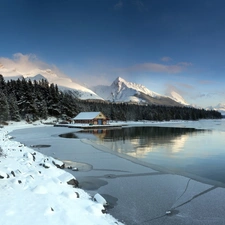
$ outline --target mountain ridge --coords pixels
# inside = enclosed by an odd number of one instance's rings
[[[112,83],[110,86],[104,85],[100,85],[92,87],[92,90],[98,95],[104,99],[108,101],[117,102],[131,102],[139,104],[154,104],[158,105],[175,106],[182,106],[183,104],[168,96],[164,96],[150,90],[143,85],[130,82],[129,82],[124,79],[120,77],[117,77]]]
[[[225,104],[223,103],[219,103],[219,104],[213,107],[214,106],[210,106],[205,109],[209,110],[215,110],[219,112],[224,116],[225,116]]]
[[[69,77],[65,76],[60,76],[56,73],[50,69],[45,70],[36,68],[26,73],[19,72],[15,69],[4,71],[8,74],[7,79],[22,79],[23,76],[26,79],[30,79],[31,81],[45,79],[50,83],[56,84],[61,91],[68,92],[74,96],[80,99],[85,100],[99,100],[115,102],[126,102],[140,104],[151,104],[173,106],[180,106],[187,105],[181,96],[180,96],[179,100],[173,96],[164,96],[150,90],[143,85],[126,81],[126,80],[121,77],[117,77],[110,86],[100,85],[93,87],[88,88],[81,85],[77,83],[72,81]],[[177,97],[180,94],[176,94]]]

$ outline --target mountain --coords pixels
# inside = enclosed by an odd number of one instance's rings
[[[169,95],[169,97],[176,101],[177,102],[183,105],[190,106],[190,104],[186,102],[182,96],[176,92],[175,91],[171,91]]]
[[[38,81],[44,79],[45,79],[50,83],[52,83],[57,84],[59,89],[63,91],[69,92],[80,99],[92,99],[103,100],[103,99],[91,90],[72,81],[69,77],[65,76],[60,76],[51,70],[50,69],[42,70],[37,68],[32,70],[28,73],[24,73],[15,69],[13,69],[7,70],[1,63],[0,65],[0,74],[2,73],[3,76],[6,81],[11,79],[14,80],[21,79],[24,77],[25,79],[29,79],[32,81],[36,80]]]
[[[70,93],[74,96],[80,99],[86,100],[87,99],[117,102],[129,102],[141,104],[153,104],[157,105],[178,106],[188,105],[180,95],[174,92],[169,96],[164,96],[150,90],[143,85],[129,82],[120,77],[117,78],[110,86],[106,86],[100,85],[92,88],[88,88],[81,85],[73,81],[68,77],[59,72],[60,71],[56,72],[50,69],[40,69],[34,66],[31,68],[26,69],[15,66],[7,67],[0,63],[0,73],[4,76],[5,80],[16,79],[22,79],[23,76],[26,79],[35,80],[39,80],[46,79],[50,84],[53,83],[58,85],[59,90]],[[29,65],[26,66],[29,67]]]
[[[92,90],[99,96],[106,100],[116,102],[129,102],[153,104],[157,105],[178,106],[182,106],[182,104],[180,101],[182,99],[181,95],[179,101],[175,100],[173,98],[161,95],[146,88],[145,86],[127,81],[120,77],[119,77],[109,86],[100,85],[98,86],[92,87]],[[184,99],[183,102],[185,102]]]
[[[225,115],[225,104],[221,103],[220,103],[214,107],[210,106],[206,108],[209,110],[214,110],[219,111],[224,117]]]

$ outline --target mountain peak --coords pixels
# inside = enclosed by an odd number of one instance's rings
[[[112,86],[102,86],[104,85],[94,87],[94,89],[95,93],[102,97],[104,99],[109,101],[118,102],[129,102],[141,104],[148,104],[167,105],[173,106],[177,105],[181,105],[181,103],[179,103],[172,99],[161,95],[148,89],[144,85],[135,83],[129,82],[120,77],[117,77],[111,85]]]
[[[224,108],[225,110],[225,103],[220,103],[215,107],[220,108]]]
[[[33,77],[28,78],[31,80],[41,81],[39,80],[46,80],[48,79],[41,74],[38,74]]]
[[[125,83],[126,82],[123,78],[119,77],[117,77],[114,81],[113,83],[117,84],[120,83]]]

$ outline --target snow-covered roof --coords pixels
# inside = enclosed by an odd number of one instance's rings
[[[93,119],[98,116],[101,112],[83,112],[79,113],[75,118],[72,119],[77,120],[88,120]]]

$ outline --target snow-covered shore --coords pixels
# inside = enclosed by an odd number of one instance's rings
[[[13,124],[0,128],[0,197],[1,201],[0,208],[0,225],[20,225],[18,224],[28,225],[52,224],[57,225],[79,225],[83,224],[88,225],[109,225],[122,224],[110,215],[103,213],[104,207],[101,203],[92,200],[92,197],[82,190],[76,187],[76,178],[72,175],[61,169],[55,165],[62,165],[62,162],[44,155],[29,148],[18,142],[12,140],[8,134],[11,130],[25,128],[34,126],[30,124],[20,123],[16,126]],[[72,181],[73,185],[69,185],[67,181]]]

